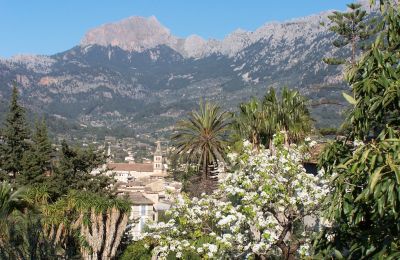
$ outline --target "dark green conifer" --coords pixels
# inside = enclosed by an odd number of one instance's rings
[[[29,143],[28,141],[30,133],[25,117],[25,109],[18,103],[18,91],[15,85],[13,88],[9,111],[6,118],[2,132],[2,136],[0,150],[0,167],[4,173],[2,177],[4,179],[9,177],[13,180],[15,180],[16,176],[22,169],[22,159],[25,152],[29,148]]]
[[[56,197],[67,194],[68,190],[72,189],[77,190],[84,190],[103,194],[109,192],[111,195],[111,185],[115,181],[108,176],[100,173],[94,174],[93,170],[100,168],[105,162],[106,157],[102,151],[96,151],[91,147],[84,149],[69,146],[64,140],[61,145],[61,152],[59,156],[59,162],[54,172],[54,176],[52,178],[52,185],[51,189]]]
[[[339,37],[331,43],[336,47],[339,48],[349,47],[350,51],[350,61],[343,58],[329,57],[331,58],[324,58],[324,62],[328,64],[335,65],[343,64],[349,62],[353,67],[356,61],[357,52],[361,49],[365,48],[365,43],[372,35],[376,33],[376,29],[372,28],[372,24],[376,22],[375,19],[368,20],[368,15],[366,11],[362,9],[362,5],[360,4],[353,3],[347,5],[350,11],[346,12],[342,12],[336,11],[331,15],[328,16],[331,23],[330,24],[329,30],[335,33]]]
[[[51,143],[49,139],[48,134],[47,127],[44,119],[40,121],[36,121],[35,126],[35,130],[32,137],[32,143],[29,150],[24,154],[22,161],[22,170],[19,182],[24,185],[42,184],[45,180],[46,176],[51,173],[51,163],[52,150]]]

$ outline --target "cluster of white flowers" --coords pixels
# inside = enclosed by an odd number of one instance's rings
[[[299,148],[295,146],[288,148],[279,143],[278,133],[273,150],[264,149],[254,150],[250,143],[246,142],[241,153],[229,156],[232,171],[224,178],[219,187],[212,195],[203,195],[198,199],[190,199],[184,196],[180,196],[167,215],[171,218],[167,223],[154,223],[149,226],[150,231],[147,235],[157,240],[159,245],[158,250],[162,258],[172,253],[179,257],[186,253],[195,253],[207,259],[215,258],[260,255],[267,255],[271,251],[276,252],[289,231],[285,228],[294,219],[301,222],[307,216],[315,216],[322,201],[328,192],[328,183],[321,172],[316,176],[307,173],[302,165],[303,158]],[[309,245],[304,243],[299,249],[299,255],[308,255]],[[310,235],[308,229],[301,234],[296,234],[296,239],[303,241]]]

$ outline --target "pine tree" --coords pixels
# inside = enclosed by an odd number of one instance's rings
[[[0,168],[7,174],[2,178],[6,178],[10,176],[15,181],[16,176],[22,169],[22,159],[25,152],[28,149],[29,145],[28,141],[30,134],[29,128],[25,118],[25,110],[18,102],[18,91],[15,85],[13,88],[11,100],[8,113],[5,121],[4,126],[2,133],[2,137],[0,149]]]
[[[335,33],[339,37],[331,43],[337,48],[343,48],[349,46],[351,51],[349,63],[354,67],[356,60],[357,52],[361,49],[365,48],[366,41],[376,32],[375,28],[371,28],[372,24],[376,22],[375,19],[368,21],[368,16],[366,11],[362,9],[362,5],[360,4],[353,3],[347,5],[350,11],[346,12],[340,12],[336,11],[331,15],[328,16],[331,23],[329,30]],[[324,62],[331,65],[337,65],[346,63],[348,60],[341,58],[336,58],[332,57],[330,58],[324,58]]]
[[[102,194],[113,194],[111,187],[114,182],[112,178],[101,173],[95,174],[94,175],[93,170],[97,169],[103,165],[106,157],[102,151],[96,151],[90,146],[87,150],[69,146],[64,140],[61,145],[62,146],[58,164],[51,179],[51,193],[56,197],[67,194],[69,190],[84,190]]]
[[[30,148],[24,155],[22,161],[22,173],[21,171],[19,182],[24,185],[29,185],[41,183],[45,182],[46,174],[51,171],[51,161],[52,149],[50,140],[49,140],[47,128],[44,118],[42,121],[36,121],[35,125],[35,129],[34,133],[32,137],[32,144]]]

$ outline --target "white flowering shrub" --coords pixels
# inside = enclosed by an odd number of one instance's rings
[[[251,258],[257,255],[268,257],[285,255],[299,256],[308,254],[310,234],[313,228],[307,228],[305,217],[309,219],[313,216],[317,216],[322,200],[328,192],[327,186],[322,176],[315,176],[307,174],[302,164],[303,157],[299,147],[295,146],[287,147],[283,146],[283,136],[280,134],[275,137],[273,151],[266,149],[254,150],[248,141],[244,143],[243,150],[238,154],[229,154],[232,171],[221,181],[218,189],[211,195],[204,195],[199,199],[190,199],[184,196],[179,197],[169,212],[170,220],[166,223],[157,223],[149,225],[149,232],[145,235],[156,239],[159,245],[157,253],[162,257],[167,257],[170,253],[180,257],[186,255],[195,254],[205,259],[224,258]],[[309,227],[315,223],[308,223]]]

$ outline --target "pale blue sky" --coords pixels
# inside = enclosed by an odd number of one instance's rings
[[[39,54],[52,54],[69,49],[78,44],[85,32],[89,29],[105,23],[115,21],[134,15],[147,17],[153,15],[175,35],[182,37],[192,34],[197,34],[205,38],[213,38],[222,39],[225,35],[238,28],[249,30],[254,30],[265,23],[271,21],[280,21],[312,14],[331,9],[344,10],[349,0],[283,0],[279,1],[269,0],[136,0],[16,0],[0,0],[0,33],[1,37],[0,50],[0,57],[9,57],[13,55],[22,53]]]

